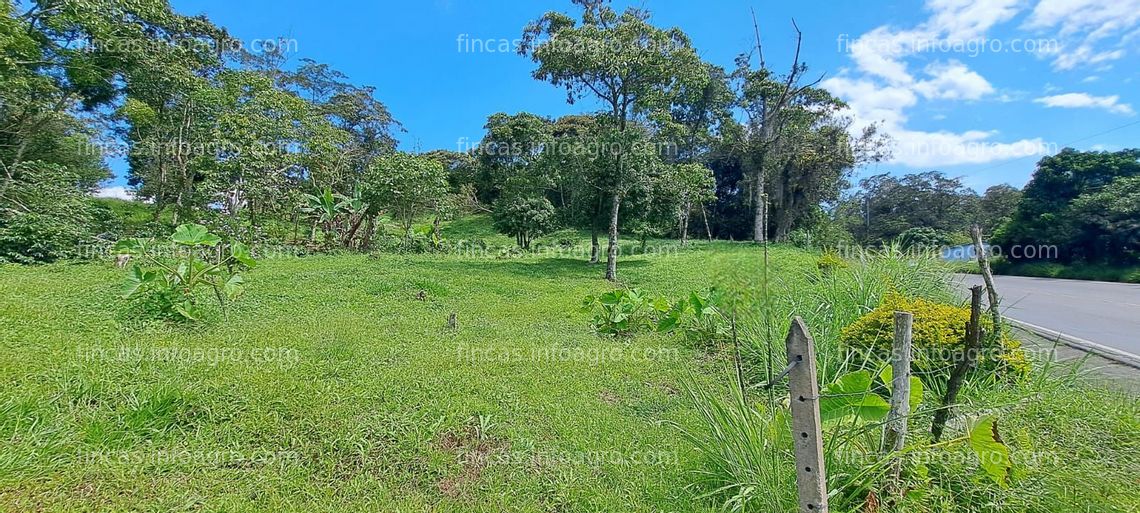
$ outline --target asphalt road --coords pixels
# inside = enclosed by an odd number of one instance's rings
[[[1140,356],[1140,284],[1131,284],[1008,276],[995,276],[995,287],[1002,298],[1001,307],[1005,316]],[[959,275],[963,290],[973,285],[982,285],[983,281],[980,275]]]

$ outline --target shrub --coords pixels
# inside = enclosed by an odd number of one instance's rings
[[[670,306],[666,299],[659,297],[653,298],[637,289],[617,289],[597,296],[588,296],[582,301],[581,311],[585,313],[595,311],[591,325],[597,333],[619,336],[628,336],[639,332],[652,330],[658,322],[657,318],[669,310]]]
[[[87,219],[78,216],[71,218],[64,216],[34,212],[21,212],[8,214],[0,222],[0,261],[9,261],[19,263],[49,262],[79,256],[79,248],[89,237]]]
[[[501,199],[495,202],[493,216],[494,226],[503,233],[514,236],[519,247],[523,249],[529,249],[534,238],[542,235],[552,229],[555,221],[555,209],[547,198],[526,198],[516,197],[508,199]]]
[[[581,311],[596,313],[590,325],[597,333],[617,335],[631,335],[641,332],[682,333],[691,340],[703,343],[711,343],[728,338],[729,330],[719,306],[722,300],[722,293],[716,289],[710,289],[704,292],[691,292],[687,297],[672,303],[664,296],[651,296],[636,289],[617,289],[598,296],[587,296],[583,301]]]
[[[841,341],[847,346],[856,350],[877,352],[889,355],[893,344],[894,311],[907,311],[914,315],[912,331],[915,369],[920,372],[942,371],[953,367],[965,343],[966,326],[970,318],[970,308],[942,304],[918,298],[906,298],[897,294],[889,294],[879,306],[841,330]],[[978,357],[978,368],[1011,373],[1017,376],[1027,374],[1030,366],[1027,358],[1018,341],[1003,333],[996,347],[983,347]],[[984,316],[981,322],[986,332],[992,332],[992,322]]]
[[[838,269],[843,269],[848,267],[847,262],[843,259],[834,251],[827,251],[822,254],[815,264],[822,275],[828,275]]]
[[[81,247],[94,241],[95,215],[92,199],[86,190],[76,186],[79,176],[62,167],[38,162],[31,162],[16,166],[4,188],[0,192],[0,260],[21,263],[49,262],[81,256]]]
[[[720,307],[723,302],[723,292],[717,289],[710,289],[704,292],[691,292],[687,298],[678,301],[658,319],[656,330],[660,332],[668,332],[681,331],[688,339],[700,343],[708,344],[727,339],[730,335],[729,325],[725,321],[725,316]]]
[[[122,289],[122,298],[138,301],[158,316],[172,319],[196,321],[204,317],[195,295],[198,289],[209,288],[222,310],[243,291],[245,280],[240,270],[257,265],[246,246],[236,241],[223,250],[218,249],[222,239],[199,224],[179,225],[170,238],[174,248],[171,257],[161,256],[163,248],[146,239],[124,239],[113,247],[118,253],[132,255],[147,265],[134,264]]]

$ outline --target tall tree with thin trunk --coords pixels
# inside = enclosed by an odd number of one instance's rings
[[[569,104],[584,96],[592,96],[607,106],[611,120],[620,140],[628,142],[626,134],[631,117],[638,112],[647,113],[667,109],[680,85],[703,72],[700,62],[687,36],[678,27],[666,30],[650,25],[648,11],[631,7],[619,14],[603,0],[573,0],[582,9],[580,21],[558,12],[549,12],[526,27],[518,50],[538,64],[533,77],[566,88]],[[620,210],[624,194],[628,189],[625,156],[619,152],[613,160],[610,200],[609,243],[606,278],[616,280],[617,247]]]

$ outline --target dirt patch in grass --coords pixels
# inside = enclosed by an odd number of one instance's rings
[[[510,448],[509,442],[494,437],[480,431],[477,426],[470,424],[457,431],[448,431],[439,438],[436,444],[440,450],[454,455],[461,469],[455,474],[445,477],[437,482],[437,487],[441,494],[449,498],[457,498],[465,496],[468,489],[479,480],[484,470],[493,463],[495,455],[507,452]]]

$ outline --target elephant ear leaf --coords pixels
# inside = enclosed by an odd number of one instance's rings
[[[978,421],[970,431],[968,439],[970,447],[978,457],[982,468],[990,478],[1000,485],[1005,486],[1013,468],[1009,450],[1002,440],[999,434],[997,420],[991,416],[987,416]]]
[[[252,257],[249,247],[242,243],[238,242],[234,242],[231,246],[231,254],[234,259],[235,260],[245,266],[251,268],[255,267],[257,264],[256,260]]]
[[[876,422],[883,420],[889,412],[890,406],[886,401],[871,390],[872,384],[871,374],[867,371],[863,370],[844,375],[831,384],[827,385],[821,394],[820,405],[820,412],[822,420],[834,420],[853,415],[863,421]]]
[[[924,389],[922,381],[917,376],[910,376],[910,389],[908,414],[915,412],[922,402]],[[880,378],[888,390],[893,394],[893,368],[888,364],[880,373]]]
[[[911,387],[909,399],[909,406],[908,413],[914,413],[919,407],[923,399],[923,394],[924,390],[922,381],[917,377],[911,375],[910,382]]]
[[[140,290],[156,279],[157,273],[153,271],[143,271],[136,263],[131,269],[121,289],[121,298],[128,299],[135,296]]]
[[[218,236],[209,232],[205,226],[198,224],[184,224],[177,227],[174,233],[171,237],[172,241],[179,245],[195,247],[200,246],[212,247],[221,242],[221,238]]]
[[[173,305],[173,309],[180,315],[186,319],[191,321],[195,321],[199,320],[203,317],[203,313],[199,307],[187,301],[185,302],[177,303]]]
[[[241,275],[235,274],[230,277],[223,286],[223,290],[226,297],[232,300],[240,295],[244,289],[245,280]]]

